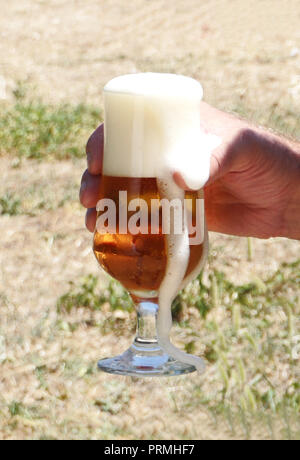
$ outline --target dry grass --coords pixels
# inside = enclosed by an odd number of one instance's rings
[[[225,346],[215,363],[212,358],[204,377],[191,376],[169,379],[136,380],[99,374],[94,367],[98,358],[120,352],[130,344],[134,323],[132,315],[113,312],[105,305],[99,313],[83,309],[61,314],[56,311],[57,298],[69,291],[69,280],[79,284],[82,276],[93,274],[100,277],[100,289],[107,281],[100,273],[91,252],[91,237],[83,227],[83,211],[77,203],[77,190],[85,160],[38,162],[25,160],[20,163],[9,151],[0,161],[1,178],[0,193],[9,209],[19,210],[0,216],[1,243],[0,264],[0,439],[146,439],[299,438],[299,406],[294,411],[290,402],[299,389],[290,387],[299,377],[299,362],[292,362],[286,357],[291,341],[299,336],[298,305],[294,302],[294,324],[291,330],[291,311],[285,306],[299,295],[299,287],[286,283],[284,294],[274,292],[267,300],[267,320],[273,324],[262,328],[236,307],[231,313],[226,298],[222,298],[203,321],[191,306],[184,320],[190,319],[191,326],[176,325],[173,332],[182,347],[197,333],[196,350],[202,353],[213,347]],[[299,135],[300,130],[297,116],[300,99],[300,35],[299,28],[300,6],[297,0],[277,1],[212,0],[204,2],[194,0],[136,0],[126,4],[120,0],[96,1],[92,0],[57,1],[10,0],[0,18],[0,93],[2,110],[10,109],[17,80],[26,80],[36,97],[41,96],[46,103],[86,103],[99,106],[102,84],[117,74],[145,70],[172,71],[197,77],[204,83],[206,100],[222,108],[235,111],[290,134]],[[212,234],[212,255],[208,273],[221,270],[235,286],[269,278],[284,263],[298,259],[299,242],[282,239],[265,241],[254,240],[253,261],[247,261],[247,242],[243,239]],[[264,335],[257,340],[270,345],[264,361],[246,343],[246,334],[261,331]],[[274,410],[261,410],[261,400],[253,390],[257,386],[261,394],[273,387],[280,403]],[[232,325],[243,332],[242,338],[232,332]],[[253,382],[264,373],[267,380]],[[284,295],[282,305],[272,308],[280,299]],[[105,332],[99,325],[112,324]],[[240,399],[230,399],[236,391]],[[289,392],[291,397],[287,400],[282,396]],[[77,145],[83,145],[82,133]],[[275,355],[267,355],[274,346]],[[225,400],[220,397],[225,388]]]

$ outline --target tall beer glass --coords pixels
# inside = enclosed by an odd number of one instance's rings
[[[178,350],[168,341],[171,327],[171,304],[177,293],[202,270],[207,254],[208,240],[205,222],[203,193],[200,188],[207,178],[208,159],[203,157],[200,163],[201,149],[199,111],[202,89],[199,83],[187,77],[164,74],[138,74],[118,77],[107,84],[104,90],[104,105],[105,109],[103,173],[97,209],[98,217],[94,239],[94,252],[101,267],[129,291],[137,310],[137,332],[132,347],[117,357],[102,359],[98,364],[100,369],[110,373],[137,376],[176,375],[203,370],[204,366],[201,359]],[[194,189],[197,182],[197,191],[184,192],[174,182],[173,175],[179,168],[189,185],[188,179]],[[202,166],[202,170],[196,174],[194,169]],[[203,183],[195,181],[200,175]]]

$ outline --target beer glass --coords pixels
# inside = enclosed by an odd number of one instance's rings
[[[104,90],[104,106],[105,110],[103,171],[97,208],[98,216],[94,239],[94,253],[101,267],[129,291],[137,310],[137,332],[133,343],[128,350],[116,357],[101,359],[98,364],[99,369],[108,373],[136,376],[167,376],[185,374],[196,370],[203,372],[204,365],[201,359],[180,351],[169,342],[169,335],[172,323],[171,304],[178,292],[202,270],[208,252],[208,236],[205,224],[204,199],[202,190],[184,192],[174,183],[173,174],[178,170],[185,172],[184,178],[195,186],[195,167],[207,168],[208,162],[207,156],[199,163],[201,152],[199,109],[202,92],[201,85],[190,78],[164,74],[137,74],[118,77],[107,84]]]

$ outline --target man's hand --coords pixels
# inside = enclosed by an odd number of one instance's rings
[[[263,238],[278,236],[300,239],[300,145],[292,143],[261,129],[251,127],[245,122],[203,103],[201,109],[202,130],[221,137],[223,143],[212,153],[209,182],[205,187],[206,210],[208,230],[242,236],[252,236]],[[81,203],[87,208],[86,223],[88,229],[93,232],[96,222],[95,206],[99,198],[103,152],[103,124],[92,135],[87,144],[87,152],[88,168],[83,175],[80,196]],[[174,179],[181,188],[187,189],[179,171],[174,171]]]
[[[96,222],[96,206],[99,199],[99,195],[103,158],[103,150],[104,136],[103,123],[94,132],[89,139],[86,146],[87,162],[88,167],[82,177],[80,192],[80,200],[84,207],[88,208],[86,215],[86,225],[89,231],[93,232],[95,230]]]

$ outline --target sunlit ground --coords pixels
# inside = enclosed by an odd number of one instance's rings
[[[77,202],[80,177],[85,167],[84,146],[89,134],[102,118],[101,88],[107,80],[118,74],[139,71],[168,71],[192,75],[203,82],[206,101],[293,137],[300,137],[299,107],[300,101],[300,5],[298,1],[221,0],[199,1],[135,0],[126,4],[120,0],[43,1],[11,0],[0,18],[0,166],[1,173],[0,194],[1,267],[0,279],[0,439],[300,439],[300,308],[299,291],[300,273],[299,242],[280,239],[264,241],[212,235],[209,262],[203,275],[181,294],[174,307],[173,341],[181,348],[203,356],[207,363],[207,374],[165,379],[134,379],[100,374],[96,368],[97,359],[119,353],[129,345],[134,335],[135,315],[123,291],[99,270],[91,250],[91,235],[84,229],[84,211]]]

